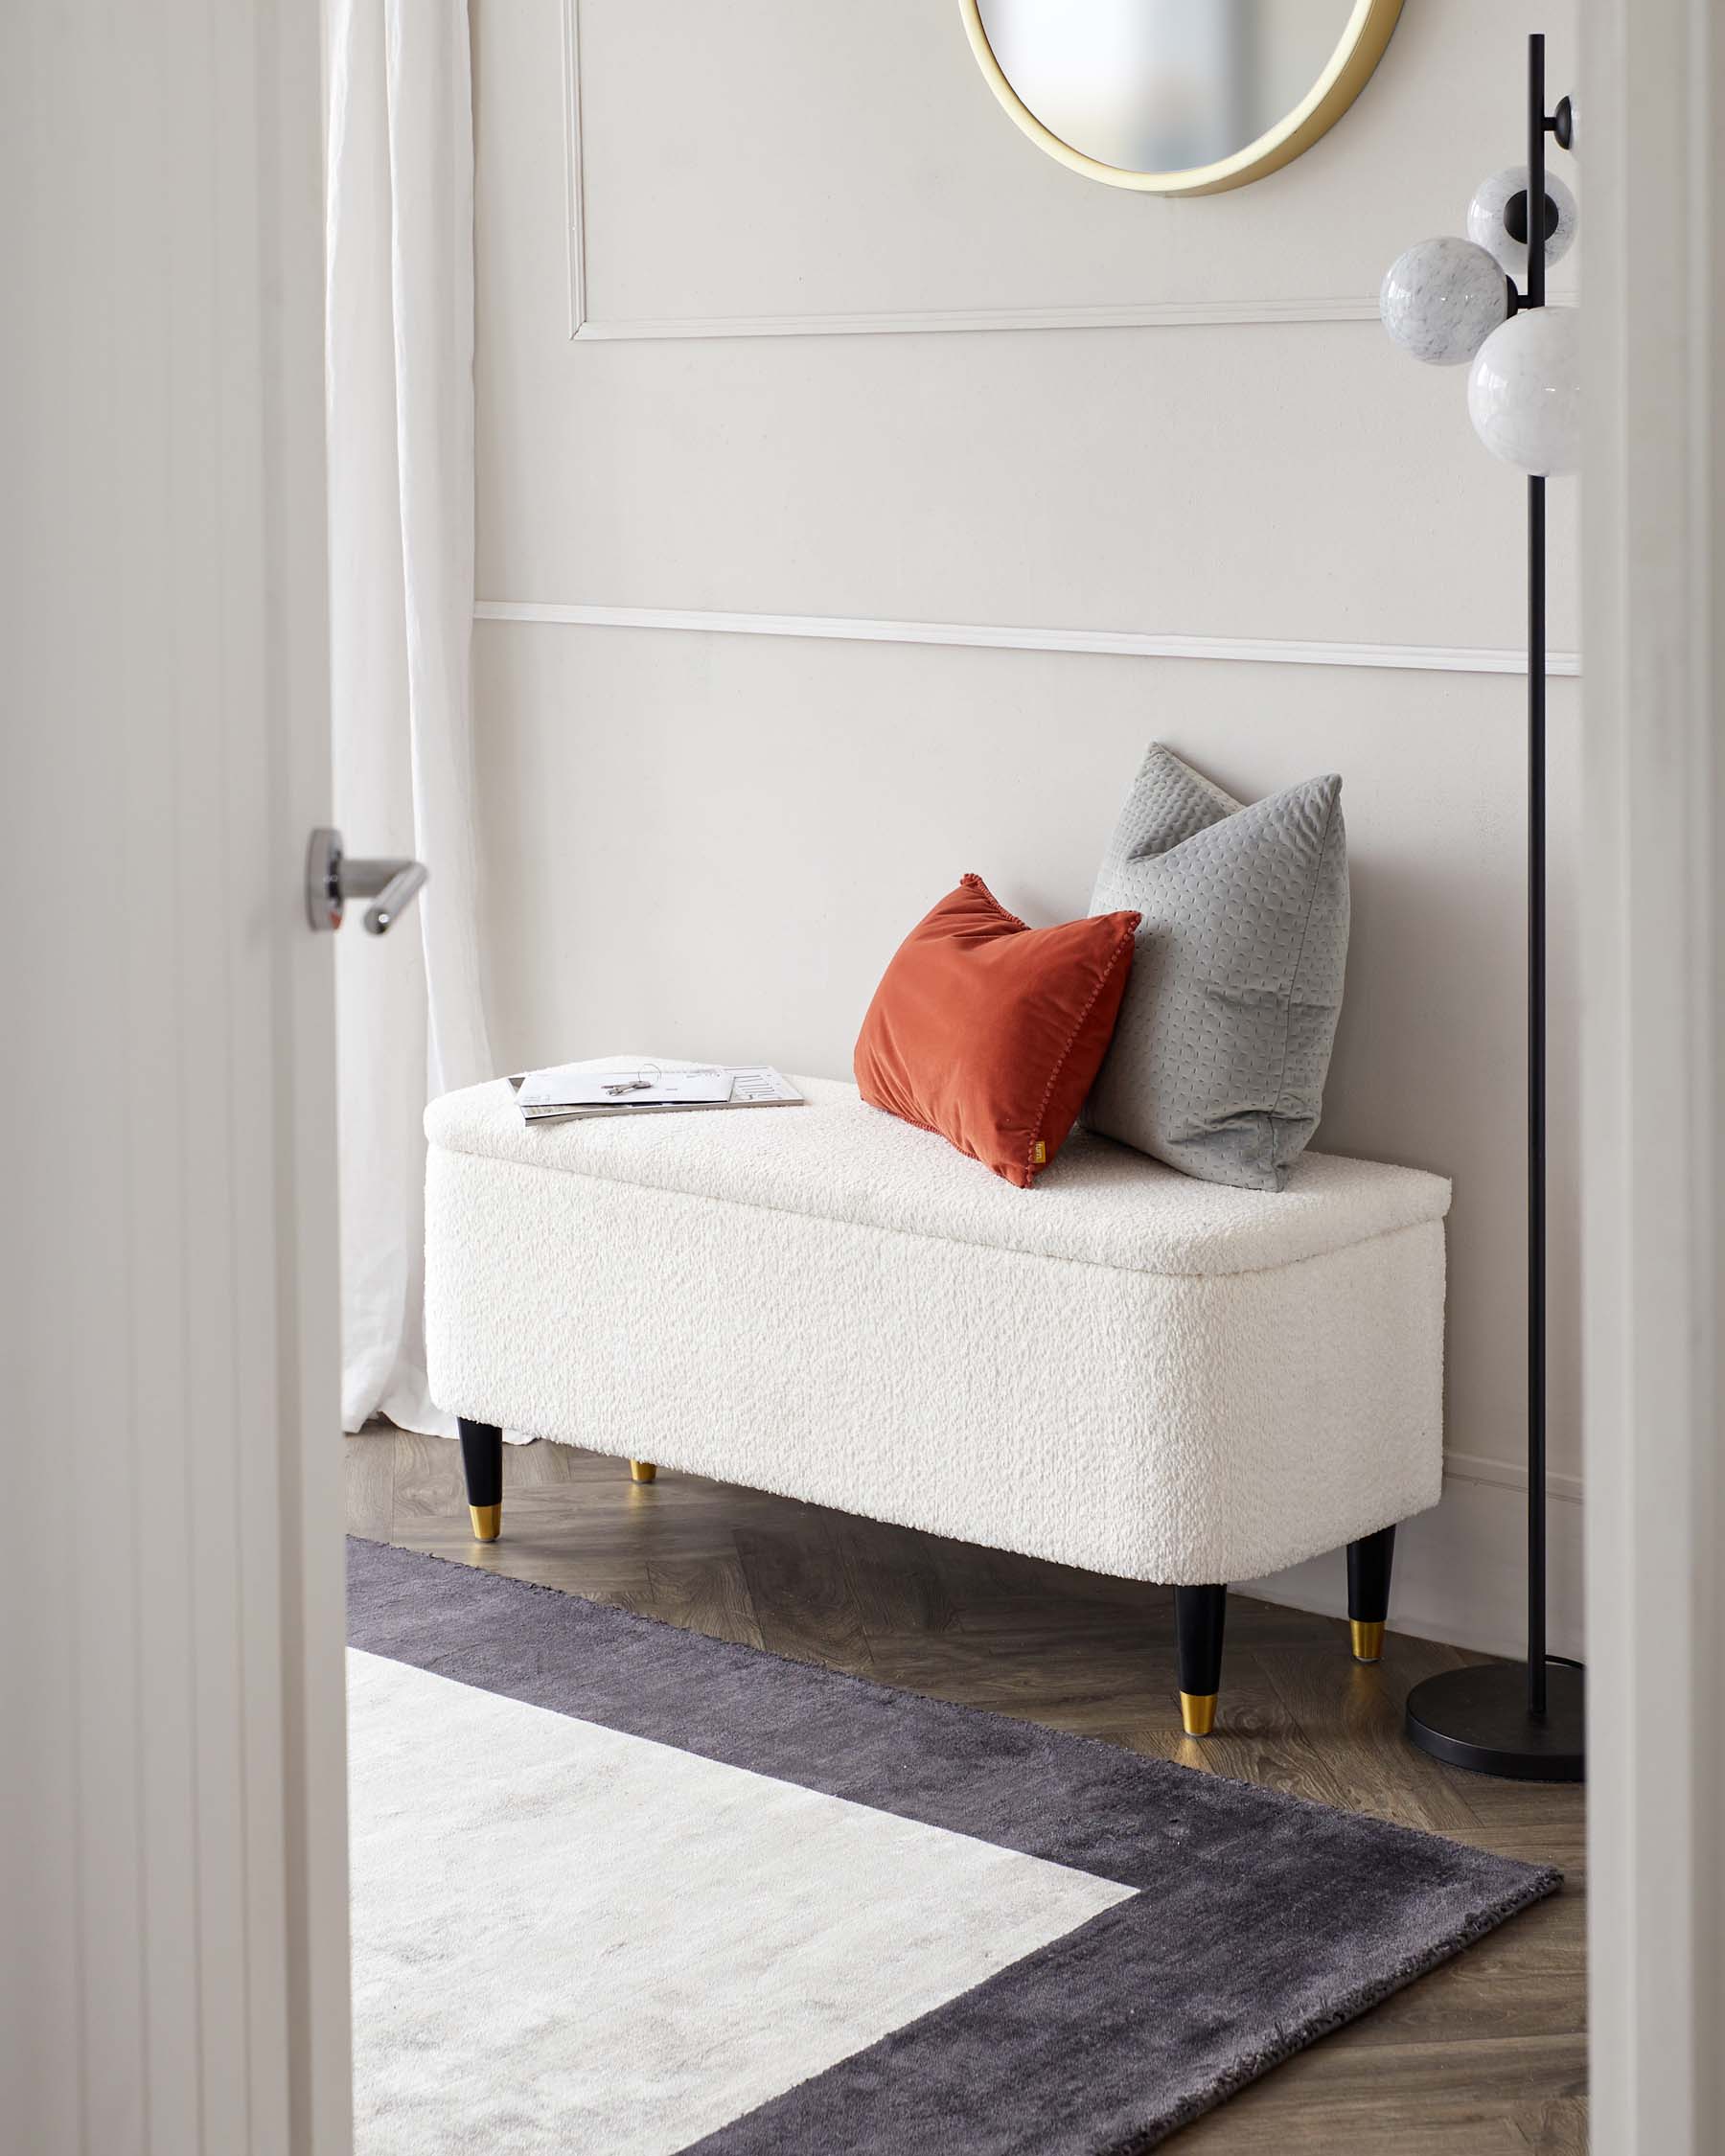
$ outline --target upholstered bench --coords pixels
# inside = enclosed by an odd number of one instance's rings
[[[1076,1131],[1033,1191],[1015,1189],[932,1135],[863,1105],[847,1083],[801,1080],[810,1105],[524,1126],[506,1080],[442,1097],[428,1111],[426,1320],[431,1394],[460,1418],[474,1532],[499,1532],[503,1427],[630,1459],[643,1480],[661,1465],[1113,1575],[1172,1585],[1185,1727],[1207,1733],[1218,1693],[1226,1588],[1346,1544],[1355,1654],[1373,1660],[1381,1648],[1395,1524],[1438,1500],[1446,1181],[1418,1171],[1307,1153],[1277,1196],[1198,1182],[1110,1141]]]

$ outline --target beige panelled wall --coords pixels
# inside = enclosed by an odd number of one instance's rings
[[[1525,32],[1546,29],[1555,95],[1574,65],[1574,8],[1414,0],[1357,108],[1295,166],[1233,195],[1171,204],[1095,186],[1039,154],[994,103],[949,0],[579,0],[579,161],[572,158],[563,0],[473,0],[478,159],[479,592],[494,604],[827,617],[1436,650],[1514,649],[1523,634],[1523,484],[1472,438],[1463,374],[1402,360],[1369,318],[1378,275],[1400,245],[1460,225],[1473,182],[1516,158]],[[860,1014],[898,936],[965,869],[1035,922],[1081,910],[1097,853],[1145,741],[1157,735],[1246,795],[1334,768],[1346,777],[1356,924],[1322,1145],[1435,1167],[1453,1176],[1448,1496],[1404,1541],[1396,1613],[1410,1627],[1495,1646],[1516,1644],[1524,1344],[1524,684],[1507,673],[1097,655],[498,620],[475,631],[488,991],[498,1053],[512,1064],[616,1047],[762,1058],[843,1073]],[[1578,1635],[1574,1104],[1576,689],[1552,684],[1553,1533],[1557,1645]],[[1552,643],[1576,649],[1574,484],[1552,487]],[[1335,1607],[1339,1568],[1319,1565],[1278,1583],[1289,1598]]]

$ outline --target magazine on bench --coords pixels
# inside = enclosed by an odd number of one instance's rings
[[[734,1067],[690,1065],[614,1057],[569,1064],[510,1077],[524,1122],[532,1125],[625,1115],[689,1112],[697,1110],[774,1107],[804,1104],[804,1096],[775,1067],[763,1066]]]

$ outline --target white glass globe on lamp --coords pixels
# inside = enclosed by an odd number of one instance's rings
[[[1560,146],[1578,158],[1578,102],[1575,96],[1570,95],[1561,100],[1555,111],[1556,138]]]
[[[1491,254],[1506,274],[1522,279],[1528,271],[1527,218],[1528,167],[1504,168],[1480,184],[1469,203],[1466,220],[1469,239]],[[1566,256],[1577,234],[1578,213],[1575,195],[1561,180],[1548,171],[1545,180],[1545,195],[1556,220],[1546,241],[1547,267]],[[1506,218],[1512,218],[1520,238]]]
[[[1380,292],[1380,317],[1391,339],[1415,358],[1430,364],[1459,365],[1471,359],[1493,331],[1509,316],[1509,294],[1505,273],[1486,250],[1463,239],[1445,237],[1421,241],[1398,256],[1385,276]]]
[[[1581,433],[1580,325],[1577,310],[1546,307],[1519,312],[1490,334],[1479,351],[1468,379],[1468,408],[1476,432],[1488,450],[1531,475],[1546,477],[1574,472],[1579,465]]]

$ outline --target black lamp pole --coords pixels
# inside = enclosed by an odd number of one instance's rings
[[[1544,1718],[1548,1703],[1546,1654],[1546,508],[1544,476],[1528,478],[1529,671],[1529,1309],[1528,1709],[1530,1717]],[[1529,204],[1545,204],[1544,39],[1537,33],[1529,38]],[[1526,306],[1545,306],[1546,254],[1542,220],[1537,242],[1530,232]]]
[[[1581,1665],[1547,1653],[1546,1432],[1546,479],[1528,479],[1529,1085],[1528,1662],[1525,1672],[1512,1663],[1478,1666],[1441,1674],[1414,1687],[1407,1702],[1407,1732],[1413,1743],[1454,1765],[1513,1778],[1578,1782],[1584,1775],[1584,1690]],[[1556,215],[1546,195],[1545,136],[1552,131],[1564,149],[1572,143],[1572,109],[1567,97],[1549,117],[1545,105],[1543,34],[1529,37],[1528,190],[1506,207],[1506,227],[1528,244],[1527,292],[1511,297],[1516,310],[1546,305],[1546,234]]]

